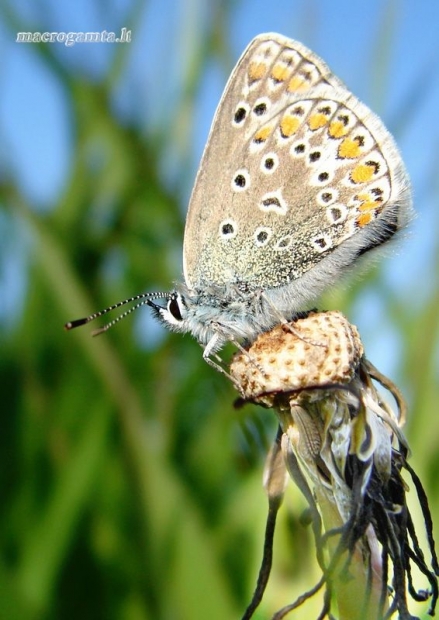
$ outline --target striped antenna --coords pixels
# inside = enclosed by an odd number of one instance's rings
[[[142,300],[131,308],[124,312],[114,319],[102,327],[97,329],[92,332],[93,337],[105,332],[117,323],[142,306],[149,305],[155,307],[151,299],[169,298],[170,294],[161,292],[162,293],[146,293],[140,294],[117,303],[86,317],[67,322],[63,327],[68,331],[86,324],[104,315],[113,310],[132,302]]]

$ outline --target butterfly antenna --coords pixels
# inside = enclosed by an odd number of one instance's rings
[[[106,331],[115,324],[142,306],[147,305],[153,305],[151,299],[169,298],[169,293],[143,293],[127,299],[110,306],[102,310],[83,318],[67,322],[63,327],[68,331],[86,324],[120,307],[132,302],[140,300],[140,302],[114,319],[104,326],[93,331],[92,336],[98,335]]]

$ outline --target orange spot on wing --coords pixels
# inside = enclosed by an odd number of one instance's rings
[[[259,62],[252,62],[249,66],[248,71],[248,75],[251,81],[255,81],[261,79],[265,74],[267,70],[267,66],[265,63]]]
[[[290,92],[301,92],[307,90],[309,87],[309,83],[303,76],[299,75],[294,75],[291,79],[288,84],[287,90]]]
[[[272,68],[271,75],[271,77],[275,80],[279,82],[281,82],[285,81],[288,77],[291,71],[288,67],[278,64]]]
[[[344,136],[348,131],[348,129],[345,124],[341,121],[334,121],[330,123],[329,130],[328,130],[330,137],[335,138],[340,138]]]
[[[378,201],[365,201],[358,207],[360,211],[368,211],[375,210],[382,206],[382,203]]]
[[[340,145],[338,149],[338,156],[341,158],[346,158],[353,159],[359,157],[361,153],[361,148],[357,140],[353,140],[349,138],[345,138]]]
[[[280,130],[283,137],[289,137],[295,133],[300,125],[300,119],[292,116],[287,115],[283,117],[283,118],[280,124]]]
[[[371,165],[365,164],[360,164],[354,168],[350,175],[351,180],[355,183],[364,183],[370,181],[373,176],[375,172],[375,167]]]
[[[369,193],[365,193],[363,194],[358,194],[356,199],[360,201],[358,208],[359,211],[364,213],[371,211],[375,213],[379,213],[383,207],[383,201],[380,199],[376,199]]]
[[[254,142],[258,142],[258,143],[266,141],[267,139],[270,135],[272,130],[271,126],[266,126],[258,130],[253,139]]]
[[[328,120],[327,116],[321,113],[318,113],[311,115],[308,121],[308,125],[311,130],[313,131],[318,129],[324,126],[328,121]]]
[[[368,212],[367,213],[363,213],[358,216],[356,220],[356,222],[359,227],[363,227],[367,225],[372,221],[373,217],[372,213]]]

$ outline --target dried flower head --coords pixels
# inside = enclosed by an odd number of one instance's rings
[[[405,404],[397,387],[366,360],[357,329],[339,312],[312,313],[292,323],[281,325],[258,337],[251,347],[236,354],[229,369],[244,399],[275,410],[280,426],[278,438],[268,458],[264,482],[270,502],[269,521],[273,535],[275,518],[285,486],[285,468],[304,494],[311,508],[318,560],[324,575],[317,586],[298,600],[278,611],[274,618],[282,618],[325,584],[326,590],[321,617],[331,617],[331,607],[336,599],[340,618],[388,618],[397,610],[401,619],[412,619],[407,606],[407,590],[417,602],[432,597],[429,613],[433,615],[438,596],[437,575],[439,571],[434,546],[431,520],[426,497],[419,479],[407,462],[408,446],[400,428],[405,421]],[[402,477],[404,468],[411,476],[423,511],[431,557],[430,568],[421,550],[406,501],[407,486]],[[264,559],[256,592],[244,618],[250,618],[262,596],[269,572],[269,563]],[[415,591],[410,571],[413,563],[428,579],[430,590]],[[396,410],[383,398],[375,385],[376,380],[393,396]],[[353,578],[349,587],[348,574]]]

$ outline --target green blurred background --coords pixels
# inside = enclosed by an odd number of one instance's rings
[[[0,3],[0,143],[0,359],[2,390],[0,448],[0,618],[13,619],[229,620],[240,617],[253,591],[262,548],[266,503],[261,483],[264,456],[275,434],[274,414],[255,407],[234,409],[235,392],[226,380],[203,362],[200,347],[189,337],[166,333],[144,308],[105,335],[92,340],[89,326],[67,334],[62,324],[142,291],[169,290],[181,273],[181,250],[187,201],[215,107],[232,66],[253,35],[272,30],[300,40],[321,55],[357,95],[382,116],[399,143],[413,181],[418,218],[399,250],[345,290],[333,291],[320,306],[341,309],[359,326],[370,359],[399,385],[410,403],[410,417],[406,430],[413,452],[412,463],[426,485],[435,523],[439,528],[438,463],[438,214],[438,45],[439,9],[436,3],[391,2],[234,1],[224,2],[116,0],[88,2],[22,1]],[[311,532],[300,522],[305,503],[291,484],[279,518],[273,574],[258,619],[264,619],[317,581]],[[14,42],[17,31],[119,31],[122,26],[132,30],[132,44],[20,45]],[[321,603],[314,601],[291,617],[314,618]]]

